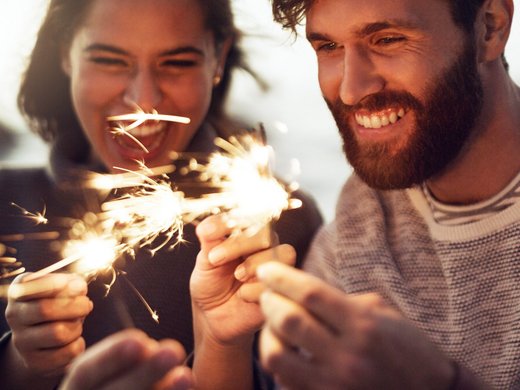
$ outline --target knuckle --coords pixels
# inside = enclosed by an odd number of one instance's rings
[[[278,245],[277,253],[282,262],[288,264],[294,264],[297,256],[295,248],[288,244],[283,244],[279,246]]]
[[[297,313],[291,312],[287,314],[281,319],[280,326],[280,328],[281,332],[286,333],[293,333],[302,330],[304,326],[302,322],[302,319]]]
[[[45,300],[41,300],[36,303],[34,303],[35,314],[39,317],[43,319],[46,319],[50,317],[54,312],[54,308],[52,304],[52,301]]]
[[[316,307],[320,304],[322,300],[321,296],[320,291],[317,290],[312,288],[305,288],[302,292],[301,298],[301,302],[303,306],[308,307]]]
[[[63,345],[68,343],[70,337],[70,333],[69,330],[65,324],[61,323],[56,323],[49,326],[48,333],[49,339],[53,342],[59,345]]]
[[[386,306],[386,303],[382,296],[376,293],[371,292],[366,294],[366,299],[369,306],[376,309],[382,308]]]
[[[17,322],[18,318],[19,311],[17,306],[18,305],[9,303],[6,308],[5,315],[6,320],[7,322],[11,327]]]

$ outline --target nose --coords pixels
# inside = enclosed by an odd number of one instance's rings
[[[381,91],[385,87],[385,82],[382,76],[378,73],[375,65],[366,52],[361,48],[355,47],[347,48],[344,53],[341,81],[339,87],[339,96],[343,103],[347,105],[354,105],[367,96]]]
[[[132,74],[123,96],[124,103],[134,108],[137,105],[146,112],[151,112],[153,109],[157,108],[162,98],[162,93],[159,81],[156,75],[151,70],[137,70]]]

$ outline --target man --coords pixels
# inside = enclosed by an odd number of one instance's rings
[[[291,29],[306,17],[306,35],[317,55],[320,87],[342,135],[346,156],[356,172],[345,185],[340,196],[335,220],[316,237],[304,268],[327,282],[282,265],[268,264],[258,267],[257,276],[269,287],[260,300],[266,320],[260,343],[263,364],[286,389],[405,389],[520,388],[520,292],[518,288],[520,265],[520,89],[510,78],[502,55],[509,35],[513,12],[513,0],[273,0],[275,19]]]

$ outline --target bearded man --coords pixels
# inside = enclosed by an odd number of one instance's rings
[[[256,273],[269,289],[260,299],[266,320],[260,343],[263,364],[286,389],[427,389],[520,388],[520,144],[520,89],[510,78],[503,55],[513,16],[513,0],[272,0],[275,19],[293,30],[306,18],[306,35],[317,55],[319,84],[343,139],[345,153],[355,172],[340,194],[335,220],[317,235],[304,266],[313,275],[272,263],[261,266]]]

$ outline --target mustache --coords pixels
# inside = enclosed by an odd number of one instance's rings
[[[424,108],[423,104],[418,99],[408,92],[402,91],[387,90],[366,96],[355,105],[347,105],[343,103],[339,97],[332,102],[328,99],[324,97],[326,103],[329,109],[337,119],[344,118],[351,115],[356,111],[363,110],[371,112],[375,112],[390,108],[402,108],[406,109],[420,110]]]

